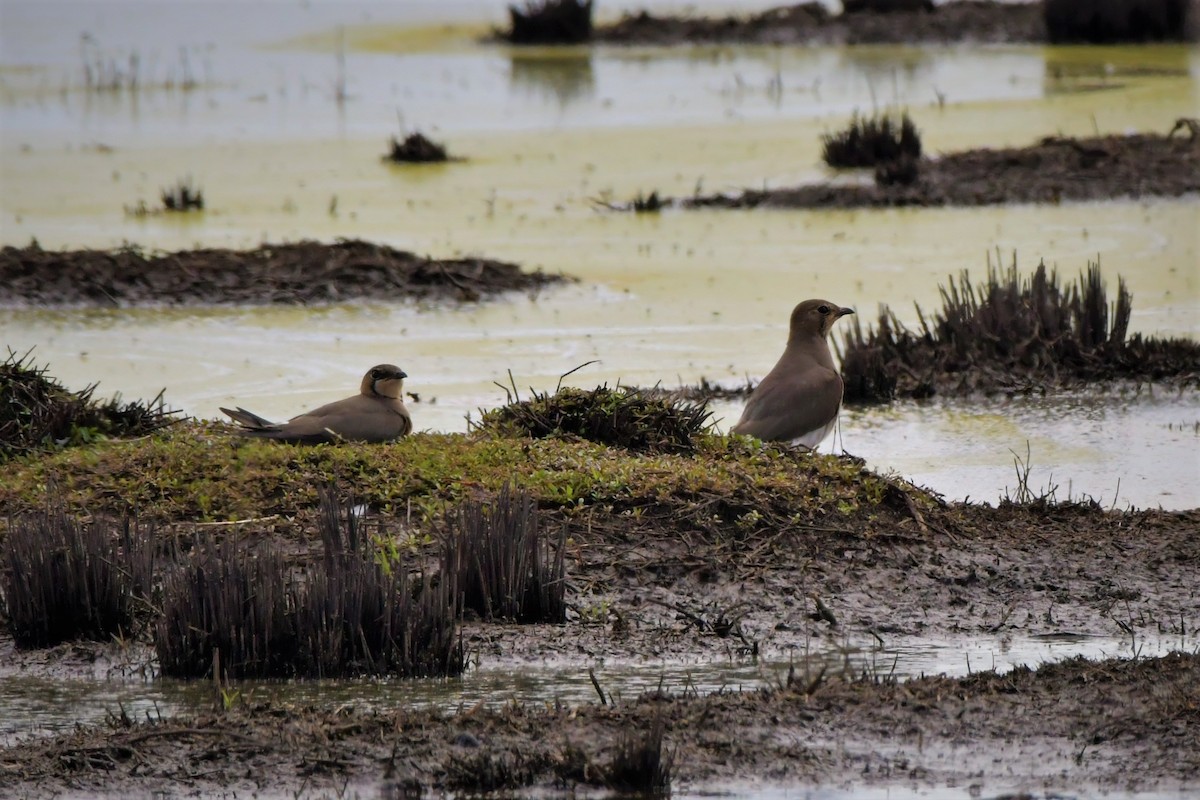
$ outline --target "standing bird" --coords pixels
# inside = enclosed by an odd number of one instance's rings
[[[840,307],[825,300],[809,299],[797,305],[791,314],[788,343],[778,362],[754,390],[733,433],[753,436],[768,441],[783,441],[813,449],[826,437],[835,425],[843,394],[843,381],[835,368],[826,338],[832,326],[840,317],[854,313],[853,309]]]
[[[358,395],[330,403],[281,423],[273,423],[239,407],[235,410],[224,408],[219,409],[242,426],[241,434],[293,443],[310,444],[341,441],[357,441],[375,443],[389,441],[409,434],[412,429],[411,417],[401,398],[405,372],[395,365],[381,364],[370,369],[363,377]]]

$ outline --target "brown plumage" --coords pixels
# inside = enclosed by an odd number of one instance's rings
[[[841,317],[855,312],[824,300],[810,299],[797,305],[791,315],[787,346],[778,362],[754,390],[733,433],[749,435],[765,440],[789,442],[814,449],[834,427],[843,396],[843,382],[834,365],[826,338],[834,322]]]
[[[239,407],[235,410],[220,408],[223,412],[242,426],[241,434],[287,442],[308,444],[339,441],[386,442],[406,435],[412,431],[411,417],[402,400],[403,379],[408,376],[400,368],[389,364],[381,364],[370,369],[363,377],[358,395],[330,403],[281,423],[273,423]]]

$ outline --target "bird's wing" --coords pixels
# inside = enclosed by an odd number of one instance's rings
[[[340,439],[367,442],[384,442],[403,436],[411,431],[411,420],[405,407],[400,401],[359,395],[329,404],[294,418],[281,428],[281,435],[300,441],[335,441]]]
[[[221,406],[220,410],[236,422],[245,428],[247,432],[256,431],[265,431],[278,430],[280,426],[253,413],[241,407],[232,410]]]
[[[817,431],[827,432],[829,423],[837,416],[842,394],[842,380],[835,371],[822,368],[818,370],[807,370],[804,376],[790,375],[768,375],[753,392],[733,433],[751,435],[767,441],[788,441],[799,440],[807,446],[812,447],[806,440]]]

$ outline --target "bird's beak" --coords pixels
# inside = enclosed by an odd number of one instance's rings
[[[846,315],[850,315],[855,313],[854,309],[844,307],[839,309],[837,316],[839,318]]]
[[[400,379],[404,379],[408,377],[407,372],[406,374],[403,370],[399,370],[398,372],[398,376]]]

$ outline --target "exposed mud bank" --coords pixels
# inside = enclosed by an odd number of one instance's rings
[[[937,6],[932,10],[917,7],[917,3],[894,3],[909,6],[905,11],[881,12],[871,10],[832,15],[819,3],[805,3],[781,7],[750,16],[728,16],[719,18],[656,16],[646,12],[627,16],[613,24],[596,26],[592,40],[612,44],[642,44],[665,45],[693,43],[818,44],[940,43],[963,42],[990,43],[1045,42],[1048,38],[1042,3],[1004,3],[970,0],[961,0]]]
[[[381,302],[411,300],[475,301],[509,291],[537,292],[545,287],[570,280],[566,276],[524,271],[515,264],[479,258],[438,260],[359,240],[344,240],[329,244],[307,241],[290,244],[264,245],[254,250],[200,249],[170,253],[147,253],[135,247],[109,251],[81,250],[55,252],[41,249],[36,243],[23,248],[8,246],[0,250],[0,305],[64,307],[101,306],[240,304],[248,305],[311,304],[364,300]]]
[[[911,162],[911,183],[886,177],[871,184],[822,183],[796,187],[662,200],[662,205],[686,208],[787,208],[798,209],[927,206],[979,206],[1012,203],[1056,204],[1067,201],[1094,201],[1118,198],[1175,197],[1200,191],[1200,135],[1167,136],[1155,134],[1117,135],[1083,138],[1048,137],[1027,147],[998,149],[980,148]]]
[[[844,13],[832,14],[821,3],[811,2],[783,6],[752,15],[716,17],[658,16],[645,12],[627,15],[614,24],[596,26],[590,39],[604,43],[670,45],[691,43],[814,44],[900,44],[1085,42],[1097,43],[1195,40],[1197,34],[1196,7],[1187,0],[1053,0],[1047,2],[1007,3],[984,0],[951,0],[942,4],[927,0],[845,0]]]

